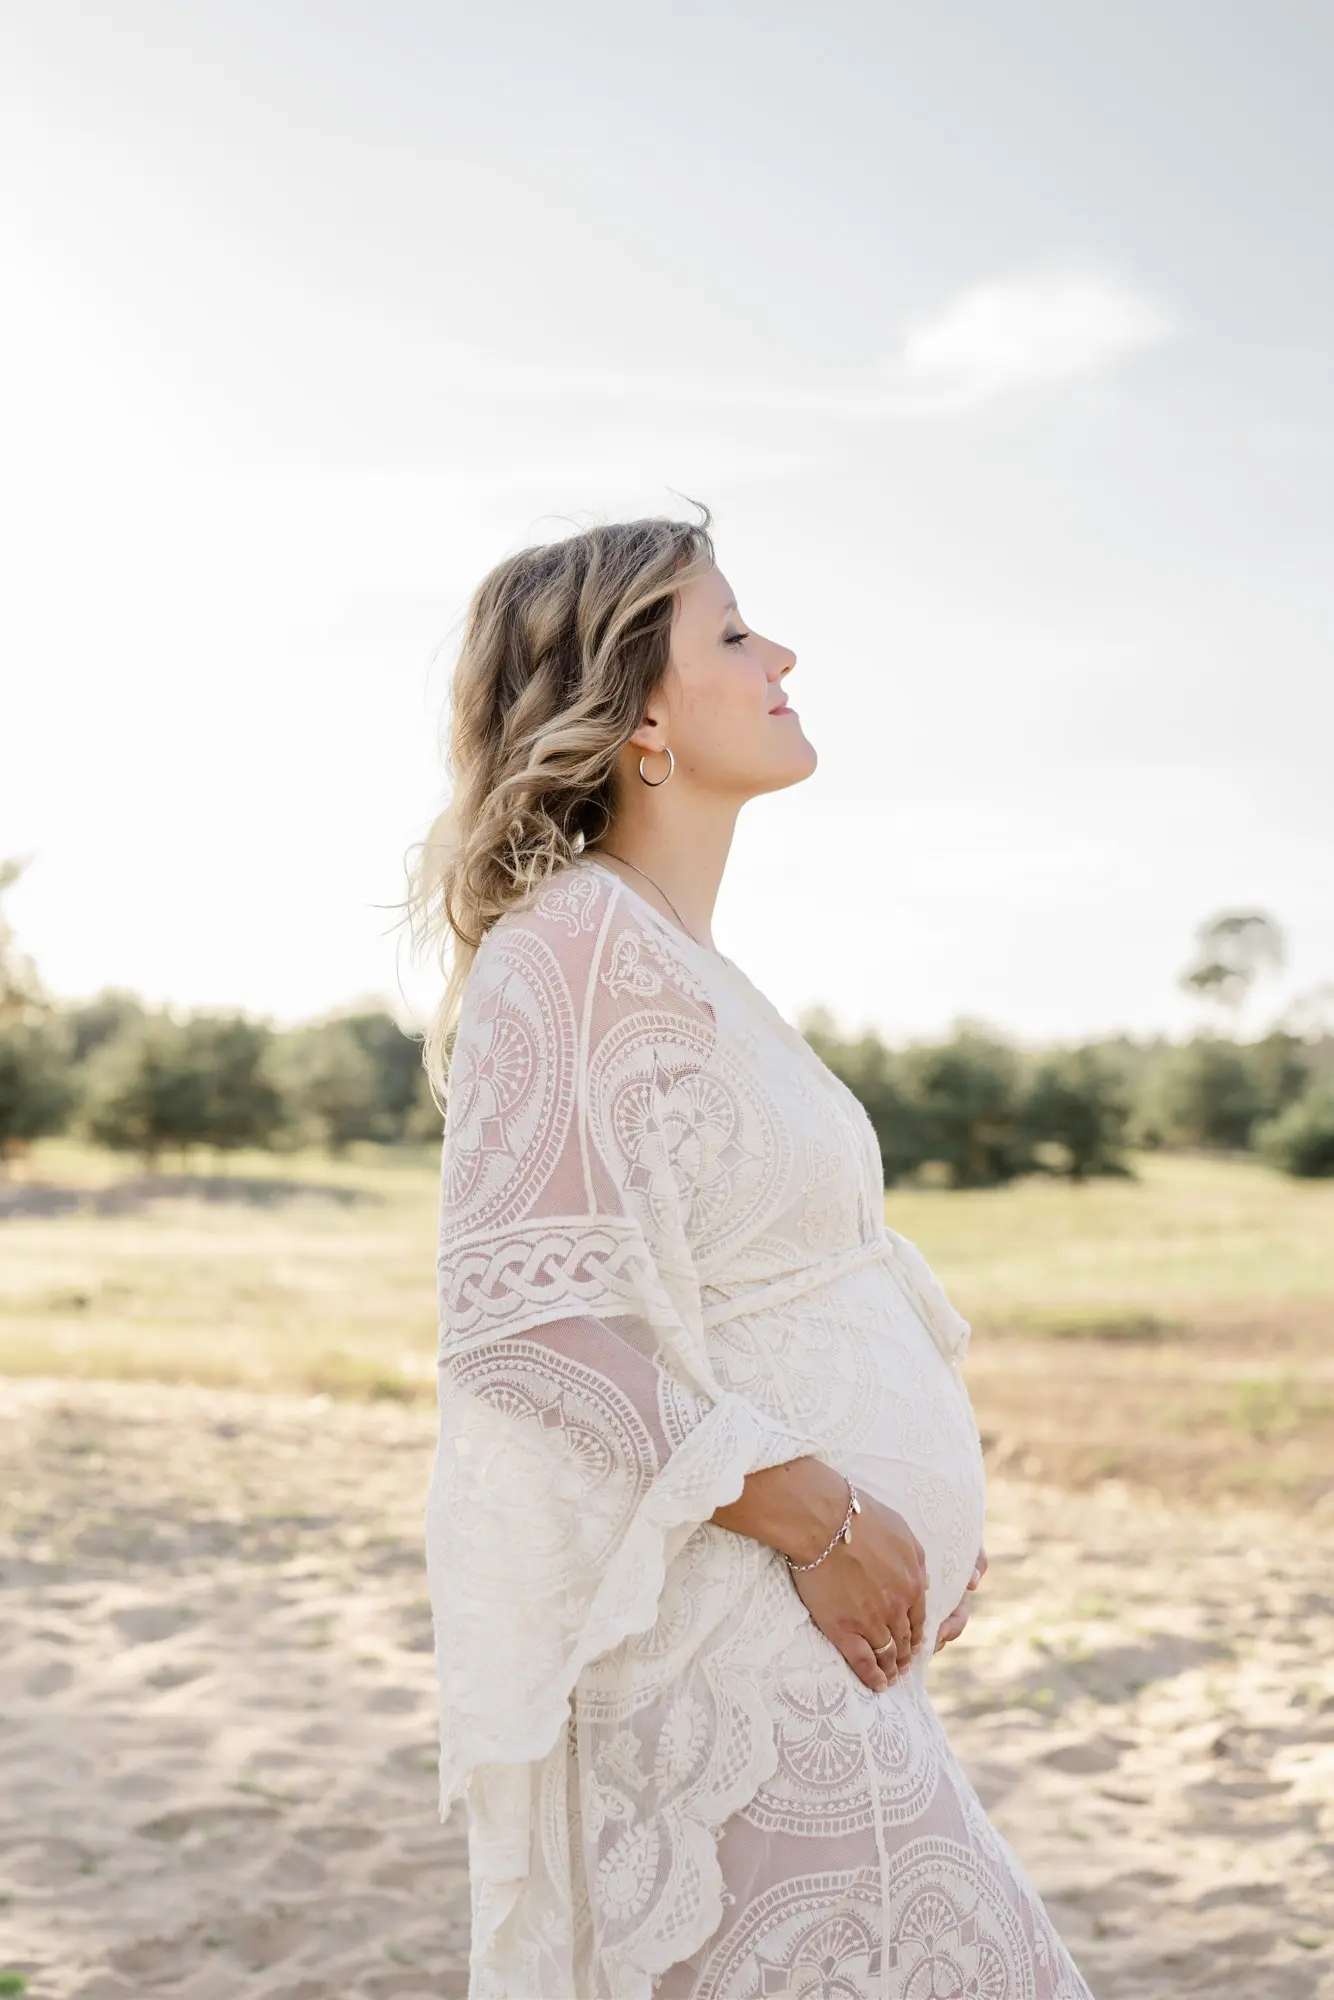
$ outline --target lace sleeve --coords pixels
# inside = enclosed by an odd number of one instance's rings
[[[427,1512],[427,1546],[442,1706],[442,1809],[476,1766],[528,1764],[548,1754],[569,1712],[569,1695],[583,1666],[654,1623],[669,1561],[718,1505],[737,1497],[746,1473],[810,1449],[716,1384],[707,1359],[691,1245],[692,1204],[702,1177],[692,1168],[692,1114],[705,1125],[715,1016],[697,974],[606,879],[584,870],[503,919],[485,941],[470,974],[454,1053],[444,1143],[440,1243],[440,1435]]]

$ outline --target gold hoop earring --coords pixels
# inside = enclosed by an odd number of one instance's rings
[[[642,782],[652,788],[658,788],[667,782],[674,772],[674,757],[670,747],[664,746],[665,753],[668,758],[668,768],[662,779],[656,780],[649,780],[645,775],[643,769],[645,755],[657,753],[642,753],[639,762],[639,775]]]

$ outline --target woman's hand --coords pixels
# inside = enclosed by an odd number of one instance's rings
[[[853,1517],[851,1545],[841,1543],[813,1568],[792,1571],[794,1585],[811,1616],[868,1688],[879,1693],[908,1668],[924,1637],[927,1576],[924,1551],[903,1516],[862,1494],[859,1513]],[[814,1563],[836,1534],[847,1513],[849,1487],[846,1478],[814,1456],[807,1456],[747,1475],[739,1499],[716,1509],[711,1518],[716,1526],[754,1538],[786,1555],[793,1564]]]
[[[938,1652],[944,1645],[959,1637],[967,1625],[971,1608],[970,1593],[976,1590],[988,1566],[985,1549],[980,1547],[977,1561],[964,1595],[959,1604],[941,1623],[933,1651]]]
[[[839,1543],[831,1555],[812,1569],[792,1572],[794,1584],[811,1617],[867,1687],[878,1693],[907,1671],[923,1640],[928,1579],[923,1548],[902,1515],[863,1494],[860,1513],[854,1517],[851,1544]]]

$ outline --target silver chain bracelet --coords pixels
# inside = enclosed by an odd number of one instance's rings
[[[810,1562],[796,1563],[785,1556],[789,1569],[795,1572],[810,1571],[824,1563],[841,1542],[850,1546],[852,1537],[851,1533],[853,1517],[861,1512],[860,1501],[854,1483],[847,1477],[849,1500],[843,1523],[824,1551]]]

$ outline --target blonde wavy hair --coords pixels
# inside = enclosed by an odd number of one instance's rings
[[[616,763],[667,670],[672,622],[680,588],[714,563],[708,510],[695,522],[650,518],[602,525],[509,556],[486,575],[471,601],[452,682],[446,764],[451,796],[412,858],[407,913],[414,946],[444,974],[444,993],[425,1034],[424,1061],[437,1100],[443,1102],[451,1043],[466,977],[482,940],[501,915],[604,834],[614,815]]]

